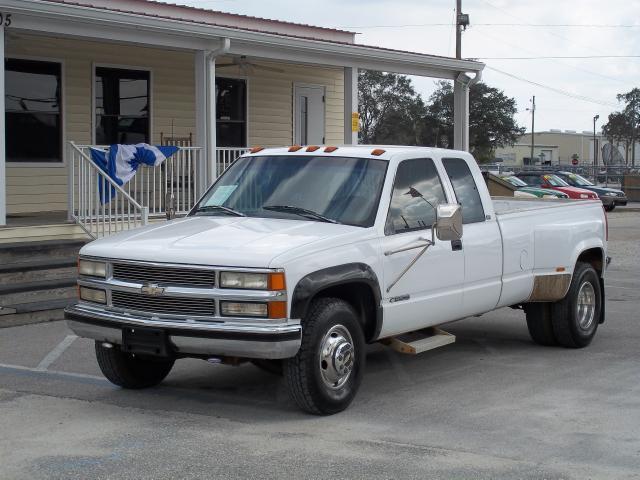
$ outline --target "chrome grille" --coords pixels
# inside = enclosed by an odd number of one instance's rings
[[[111,295],[113,307],[121,308],[154,314],[180,315],[187,316],[205,316],[210,317],[215,315],[215,302],[213,299],[195,298],[173,297],[156,297],[135,293],[116,291],[112,291]]]
[[[215,285],[215,273],[213,270],[175,267],[164,267],[138,264],[118,263],[113,263],[113,277],[118,280],[139,283],[155,283],[161,285],[167,285],[202,288],[213,288]]]

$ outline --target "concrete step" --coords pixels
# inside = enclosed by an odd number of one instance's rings
[[[26,303],[0,308],[0,328],[59,320],[64,319],[64,308],[68,305],[75,303],[75,299],[62,298],[57,300],[41,301]]]
[[[75,278],[66,278],[62,279],[48,280],[19,283],[0,286],[0,306],[15,308],[15,305],[64,299],[72,299],[76,298],[77,294],[76,282]]]
[[[0,265],[0,286],[7,285],[45,280],[51,280],[69,278],[75,278],[77,271],[77,257],[70,257],[68,258],[52,258],[45,260],[40,260],[11,263]]]
[[[23,242],[4,244],[0,244],[0,265],[4,265],[12,263],[43,261],[54,259],[69,258],[76,257],[81,247],[88,242],[84,240],[50,240],[52,241],[30,242]]]

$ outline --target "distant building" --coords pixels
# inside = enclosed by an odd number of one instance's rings
[[[497,149],[495,155],[497,160],[506,165],[567,165],[572,164],[574,159],[581,165],[593,165],[596,161],[594,153],[594,141],[593,132],[586,131],[578,132],[571,130],[552,130],[535,133],[533,159],[531,159],[531,133],[527,133],[518,138],[515,145]],[[624,145],[613,145],[599,132],[596,136],[597,148],[597,164],[605,164],[614,165],[627,163]],[[640,159],[640,148],[636,144],[636,159]],[[631,155],[629,150],[629,164]]]

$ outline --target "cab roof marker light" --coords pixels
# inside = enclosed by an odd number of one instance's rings
[[[303,147],[298,145],[294,145],[294,146],[289,147],[288,151],[291,152],[296,152],[302,149]]]
[[[252,154],[257,153],[265,149],[263,148],[265,147],[258,146],[254,146],[256,147],[253,147],[248,151]]]
[[[329,146],[324,149],[325,154],[326,153],[331,153],[337,150],[339,148],[335,146]]]
[[[310,146],[305,150],[308,152],[314,152],[321,148],[318,146]]]
[[[371,155],[375,156],[379,156],[385,153],[386,151],[383,149],[374,149],[373,151],[372,149]]]

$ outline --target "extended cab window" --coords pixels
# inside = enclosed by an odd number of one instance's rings
[[[443,164],[453,186],[458,201],[462,206],[463,223],[466,224],[485,221],[485,215],[481,200],[476,183],[467,164],[463,159],[453,158],[443,159]]]
[[[386,225],[385,231],[387,235],[430,228],[435,221],[435,207],[441,203],[447,203],[443,188],[434,163],[431,159],[413,159],[403,161],[398,167],[395,178],[391,202]]]
[[[522,176],[521,178],[530,186],[538,186],[542,185],[542,182],[540,176],[536,175],[529,175],[527,176]]]

